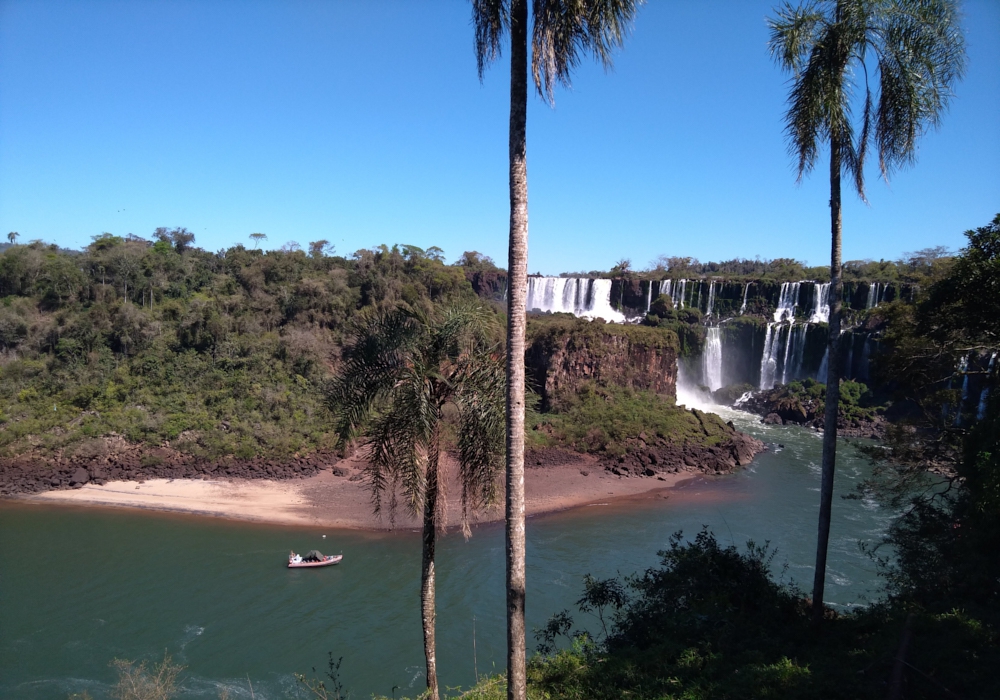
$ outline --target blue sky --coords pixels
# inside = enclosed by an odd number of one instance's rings
[[[428,2],[80,1],[0,0],[0,230],[79,248],[100,232],[149,236],[157,226],[187,226],[205,249],[218,250],[264,231],[268,248],[328,238],[342,254],[388,242],[440,247],[451,261],[465,250],[479,250],[505,265],[508,218],[507,137],[509,76],[505,55],[479,83],[473,53],[469,3],[458,0]],[[671,2],[654,0],[640,11],[633,34],[611,73],[588,61],[575,72],[572,88],[558,91],[554,110],[532,97],[528,115],[529,271],[548,273],[609,268],[622,257],[641,269],[660,253],[705,259],[792,257],[819,265],[829,263],[828,185],[825,161],[799,186],[783,140],[781,119],[788,87],[766,53],[768,1]],[[844,258],[889,258],[930,245],[962,246],[964,230],[988,223],[1000,206],[1000,2],[969,0],[963,4],[970,66],[941,128],[922,138],[917,164],[884,183],[874,168],[868,173],[869,206],[845,197]]]

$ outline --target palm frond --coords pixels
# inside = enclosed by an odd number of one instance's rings
[[[478,74],[481,81],[488,65],[501,56],[503,39],[509,28],[509,21],[510,13],[509,0],[472,0],[473,20]]]
[[[371,418],[411,361],[412,347],[421,334],[421,327],[408,313],[398,310],[374,310],[361,313],[348,331],[350,341],[343,354],[344,362],[340,374],[326,389],[325,404],[337,418],[337,431],[342,440],[348,440]]]
[[[607,70],[613,65],[613,51],[622,46],[630,31],[636,13],[643,0],[536,0],[533,4],[532,74],[538,94],[550,104],[554,103],[554,87],[556,82],[568,86],[572,69],[577,66],[583,52],[591,52]]]
[[[470,513],[485,507],[491,507],[503,500],[500,487],[505,467],[506,424],[505,419],[505,363],[502,355],[495,353],[488,355],[482,354],[471,360],[463,370],[461,388],[455,401],[459,411],[460,428],[459,435],[459,456],[463,531],[467,539],[471,533],[469,529]]]

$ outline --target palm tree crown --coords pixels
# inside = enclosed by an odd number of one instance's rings
[[[786,3],[768,23],[771,31],[769,49],[776,62],[793,76],[785,125],[791,153],[797,159],[799,179],[815,166],[821,141],[830,141],[841,153],[843,170],[850,175],[860,196],[865,199],[863,169],[870,144],[876,147],[881,174],[887,179],[897,167],[914,162],[917,137],[929,126],[937,127],[952,93],[952,85],[963,75],[965,64],[964,44],[955,0],[840,0],[808,3],[796,8]]]

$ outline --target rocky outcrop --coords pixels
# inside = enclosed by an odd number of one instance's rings
[[[580,319],[560,318],[535,321],[529,326],[529,344],[525,358],[528,379],[542,396],[542,410],[551,410],[565,392],[574,392],[586,381],[650,391],[675,398],[677,373],[677,336],[670,330],[641,326],[627,326]]]
[[[280,480],[309,477],[340,460],[334,453],[315,453],[282,458],[256,457],[249,459],[228,458],[212,460],[195,457],[170,448],[129,443],[116,436],[99,439],[101,449],[91,450],[92,454],[67,456],[61,454],[47,455],[29,453],[13,458],[0,459],[0,496],[40,492],[55,489],[79,488],[86,484],[104,485],[107,481],[164,478],[258,478]]]
[[[825,425],[824,413],[825,409],[823,397],[804,397],[791,394],[782,386],[774,390],[755,393],[746,401],[740,404],[739,408],[762,416],[762,423],[774,425],[800,425],[822,431]],[[887,423],[884,413],[880,410],[853,411],[849,413],[842,408],[838,415],[837,432],[839,436],[847,437],[880,439],[884,437]]]
[[[660,474],[686,472],[710,474],[726,474],[749,464],[755,455],[766,449],[764,443],[748,435],[739,432],[729,423],[730,434],[716,445],[707,445],[689,442],[679,444],[654,436],[650,438],[643,434],[628,441],[626,453],[616,458],[606,458],[602,460],[606,470],[621,476],[645,476],[654,477]]]

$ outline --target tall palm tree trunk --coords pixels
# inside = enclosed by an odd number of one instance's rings
[[[525,633],[525,516],[524,483],[525,343],[527,279],[527,235],[528,231],[526,145],[527,73],[527,35],[528,23],[527,0],[511,0],[511,98],[509,130],[509,155],[510,219],[508,273],[507,387],[506,408],[507,439],[506,450],[507,469],[506,478],[507,628],[508,661],[507,672],[509,700],[524,700],[526,696]]]
[[[814,579],[812,612],[814,621],[818,622],[822,619],[824,607],[823,602],[827,554],[830,533],[833,487],[836,459],[837,424],[839,403],[841,366],[839,349],[840,345],[840,325],[842,290],[841,255],[842,222],[841,203],[841,154],[836,138],[831,137],[830,181],[831,191],[830,201],[831,215],[831,278],[827,374],[826,381],[821,490],[816,565]]]
[[[438,684],[436,672],[436,650],[435,627],[436,615],[435,592],[435,558],[437,515],[439,446],[438,430],[435,426],[429,447],[424,502],[424,518],[422,540],[421,606],[428,694],[430,700],[438,700]]]

